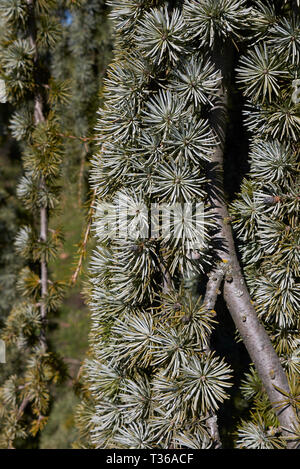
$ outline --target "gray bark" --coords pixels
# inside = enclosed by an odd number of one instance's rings
[[[217,299],[220,292],[220,288],[224,274],[224,270],[220,267],[213,270],[209,275],[209,279],[206,286],[206,291],[204,299],[204,304],[207,310],[214,310]],[[217,414],[212,410],[207,417],[206,423],[211,437],[214,443],[214,449],[221,449],[222,445],[219,433],[218,423],[217,418]],[[208,338],[208,343],[205,348],[205,352],[208,353],[211,351],[210,344],[210,338]]]

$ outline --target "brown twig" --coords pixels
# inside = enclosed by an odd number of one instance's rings
[[[88,221],[87,225],[82,242],[79,249],[80,255],[75,272],[72,276],[70,281],[71,285],[75,285],[77,279],[82,267],[83,261],[85,257],[86,253],[86,248],[88,241],[91,227],[93,214],[94,210],[94,204],[96,196],[96,189],[94,189],[92,197],[90,204],[88,215]]]
[[[84,148],[84,149],[81,154],[80,168],[79,172],[78,191],[78,205],[80,208],[81,204],[82,189],[83,183],[84,169],[85,165],[86,157],[89,151],[88,146],[86,142],[83,142]]]
[[[68,134],[58,133],[57,135],[64,138],[68,138],[83,141],[81,142],[86,142],[93,141],[97,140],[97,137],[81,137]]]

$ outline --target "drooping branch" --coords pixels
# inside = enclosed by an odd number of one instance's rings
[[[225,79],[223,83],[219,91],[219,105],[212,110],[210,118],[210,123],[218,135],[221,142],[213,156],[216,174],[213,183],[218,186],[220,196],[212,195],[212,201],[219,230],[218,236],[221,236],[223,243],[217,254],[228,264],[227,272],[224,283],[223,294],[227,307],[242,338],[245,346],[255,366],[276,415],[283,430],[283,434],[287,437],[286,429],[291,431],[296,425],[297,419],[292,407],[288,406],[279,409],[278,404],[283,398],[277,388],[289,393],[289,387],[286,375],[267,333],[258,318],[247,287],[237,255],[231,226],[228,222],[230,219],[226,203],[223,183],[224,149],[226,134],[226,126],[228,102],[228,90]],[[224,78],[227,74],[230,52],[219,51],[214,53],[213,58],[216,68],[220,69]],[[292,448],[292,443],[288,444],[288,448]]]
[[[46,350],[47,346],[45,331],[47,316],[47,308],[45,302],[48,292],[48,267],[45,259],[45,255],[44,253],[40,261],[41,273],[41,298],[40,307],[42,326],[40,337],[40,342]],[[35,4],[35,0],[27,0],[29,12],[29,42],[34,51],[34,64],[37,65],[38,61],[38,53],[36,37],[37,33],[35,14],[34,8]],[[37,88],[35,92],[34,101],[34,123],[36,126],[45,121],[43,106],[43,102],[41,94]],[[48,232],[48,220],[47,207],[43,206],[40,209],[40,240],[43,244],[47,242]],[[41,174],[40,179],[40,188],[43,190],[46,184],[43,176]]]

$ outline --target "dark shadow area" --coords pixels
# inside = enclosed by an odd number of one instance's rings
[[[217,355],[224,358],[227,364],[229,364],[234,371],[232,380],[233,386],[228,389],[229,398],[221,404],[218,413],[218,421],[221,440],[224,449],[233,449],[235,437],[234,433],[241,418],[245,418],[248,414],[249,410],[248,404],[241,395],[240,387],[241,381],[244,377],[245,372],[247,372],[251,362],[246,349],[242,341],[237,341],[238,337],[235,326],[222,296],[220,295],[217,302],[216,307],[218,325],[213,332],[211,339],[211,344],[212,350],[216,351]]]
[[[239,191],[243,179],[248,173],[250,168],[248,159],[249,147],[249,140],[251,136],[247,130],[244,124],[243,110],[245,105],[245,100],[242,94],[236,85],[236,77],[234,72],[231,78],[231,84],[229,92],[229,99],[228,116],[226,136],[224,151],[224,188],[226,197],[230,203]],[[237,54],[234,59],[234,64],[233,69],[235,70],[237,66]]]

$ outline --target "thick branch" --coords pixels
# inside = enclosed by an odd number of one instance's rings
[[[223,82],[223,87],[220,91],[220,106],[212,111],[210,119],[211,124],[221,139],[221,143],[215,152],[213,158],[213,162],[216,166],[216,175],[214,183],[218,184],[221,196],[213,196],[212,200],[217,221],[220,230],[218,234],[223,240],[223,244],[218,253],[227,263],[230,273],[225,278],[223,294],[226,304],[234,322],[242,338],[246,348],[255,366],[282,428],[293,430],[293,424],[296,424],[296,416],[291,406],[285,408],[279,411],[275,403],[282,400],[282,395],[276,390],[274,385],[289,393],[289,387],[286,376],[279,359],[263,326],[258,318],[250,297],[236,252],[231,226],[226,222],[229,218],[225,197],[223,183],[223,154],[226,129],[226,113],[228,100],[226,87]],[[218,52],[214,58],[217,69],[221,69],[224,77],[224,61],[228,61],[228,53],[222,55]]]

